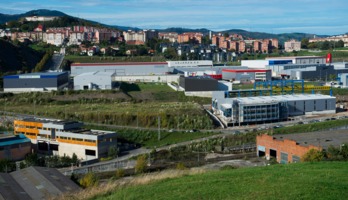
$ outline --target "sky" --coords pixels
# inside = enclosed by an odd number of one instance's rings
[[[171,27],[194,28],[206,28],[215,31],[219,31],[231,29],[241,29],[249,31],[272,33],[276,34],[281,33],[291,33],[295,32],[310,33],[321,35],[334,35],[343,34],[348,32],[348,0],[1,0],[0,5],[0,13],[7,14],[20,14],[31,10],[42,9],[58,10],[72,16],[91,20],[110,25],[114,25],[136,27],[144,29],[162,29]]]

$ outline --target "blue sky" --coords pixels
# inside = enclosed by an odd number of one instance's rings
[[[230,29],[242,29],[250,31],[255,31],[273,33],[284,33],[299,32],[319,34],[327,34],[331,35],[348,33],[348,0],[23,0],[1,0],[0,13],[11,14],[17,14],[36,9],[45,9],[58,10],[70,15],[78,17],[92,20],[111,25],[129,26],[147,29],[154,28],[182,27],[189,28],[207,28],[211,30],[218,31]]]

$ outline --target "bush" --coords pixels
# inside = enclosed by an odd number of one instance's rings
[[[176,168],[178,170],[186,170],[187,168],[182,162],[178,162],[180,163],[177,163]]]
[[[318,162],[322,160],[324,156],[323,152],[319,150],[315,149],[310,149],[307,153],[302,156],[301,160],[304,162]]]
[[[144,173],[146,171],[147,163],[147,159],[146,155],[142,155],[138,156],[135,167],[135,173],[137,174]]]
[[[99,180],[95,173],[90,172],[88,173],[82,178],[81,178],[80,182],[79,182],[82,187],[85,188],[96,186],[98,185],[99,181]]]
[[[119,169],[117,170],[116,171],[116,178],[119,178],[124,177],[125,173],[124,169]]]

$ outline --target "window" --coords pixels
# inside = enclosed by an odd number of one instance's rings
[[[94,156],[96,156],[96,151],[94,150],[85,149],[85,155]]]
[[[286,153],[281,152],[281,158],[280,162],[281,164],[285,164],[288,163],[288,154]]]
[[[296,163],[299,162],[300,162],[300,157],[295,155],[293,155],[292,158],[292,162]]]

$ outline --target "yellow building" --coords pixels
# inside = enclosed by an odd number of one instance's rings
[[[106,156],[111,146],[112,147],[116,147],[117,143],[117,136],[115,132],[96,130],[87,130],[82,128],[83,123],[72,121],[65,121],[48,119],[30,118],[20,120],[14,120],[14,130],[15,134],[23,134],[29,138],[38,152],[47,152],[56,155],[62,156],[66,155],[71,157],[75,152],[79,159],[86,160],[95,159],[101,157]]]

